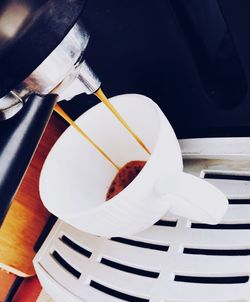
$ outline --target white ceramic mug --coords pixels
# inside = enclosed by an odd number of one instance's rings
[[[223,193],[210,184],[203,180],[183,172],[183,165],[180,147],[174,132],[167,119],[155,102],[145,96],[134,94],[127,94],[114,97],[110,100],[134,131],[144,142],[151,151],[151,157],[146,153],[105,106],[101,103],[93,107],[78,118],[76,122],[112,159],[115,163],[121,166],[132,160],[147,160],[146,164],[137,177],[121,192],[106,203],[105,198],[108,188],[118,171],[84,139],[71,127],[66,130],[56,143],[47,158],[42,170],[40,180],[40,194],[44,204],[48,210],[66,222],[81,230],[106,237],[130,235],[142,231],[155,223],[169,210],[173,213],[201,222],[214,224],[218,223],[226,211],[228,203]]]

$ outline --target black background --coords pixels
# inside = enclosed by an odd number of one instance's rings
[[[170,0],[157,0],[153,1],[143,0],[132,1],[128,0],[92,0],[87,3],[82,19],[91,35],[91,39],[86,51],[86,59],[101,79],[103,89],[109,97],[119,94],[128,93],[138,93],[147,95],[158,103],[170,121],[179,137],[228,136],[250,136],[250,101],[248,96],[250,44],[250,22],[248,17],[250,13],[250,3],[244,0],[238,1],[228,0],[224,1],[208,0],[202,1],[203,6],[199,7],[199,0],[184,1],[194,15],[194,19],[198,21],[195,29],[200,36],[201,41],[197,42],[189,40],[187,35],[189,28],[185,28],[180,17],[173,6]],[[200,44],[210,43],[210,48],[218,53],[217,49],[213,49],[220,34],[220,21],[213,10],[220,10],[219,14],[228,30],[227,34],[231,37],[234,50],[238,56],[240,68],[243,73],[243,77],[237,77],[236,70],[233,65],[228,65],[230,70],[225,70],[225,74],[231,73],[234,78],[230,83],[221,78],[222,97],[212,97],[218,92],[205,89],[196,56],[195,47]],[[69,102],[63,102],[63,108],[75,118],[99,101],[93,96],[82,95]],[[230,98],[231,90],[227,93],[227,89],[232,88],[236,90],[243,85],[244,88],[236,101]],[[212,70],[205,70],[209,75],[213,79]],[[176,2],[182,4],[182,0],[175,0]],[[225,37],[221,36],[221,41]]]

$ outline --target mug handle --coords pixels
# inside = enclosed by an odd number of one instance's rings
[[[166,175],[158,180],[155,187],[157,193],[159,197],[159,201],[165,203],[170,203],[169,210],[174,214],[204,223],[212,224],[216,224],[223,218],[228,206],[228,200],[224,194],[214,186],[204,180],[184,172],[178,172],[180,173]]]

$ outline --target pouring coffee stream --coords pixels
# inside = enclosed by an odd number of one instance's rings
[[[55,113],[56,112],[65,120],[82,136],[103,156],[119,171],[120,167],[116,164],[114,162],[93,140],[81,129],[57,103],[54,108]],[[101,88],[99,88],[94,94],[101,100],[116,117],[120,122],[129,132],[143,149],[150,155],[150,151],[142,141],[134,132],[128,125],[119,113],[108,99],[103,92]]]
[[[66,113],[57,103],[54,108],[55,112],[56,112],[65,120],[81,135],[88,140],[89,143],[99,152],[115,167],[118,171],[120,170],[119,166],[115,164],[112,160],[97,144],[81,129]]]
[[[111,103],[103,92],[101,88],[99,88],[94,94],[101,100],[116,117],[120,122],[129,132],[139,144],[150,156],[151,154],[151,152],[143,142],[128,125],[123,118]]]

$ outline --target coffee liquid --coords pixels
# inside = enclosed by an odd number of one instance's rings
[[[109,161],[119,172],[120,168],[120,167],[114,163],[112,159],[90,138],[76,123],[72,120],[58,104],[56,104],[54,108],[55,111],[64,119],[82,136],[86,139],[87,139],[89,143]],[[96,92],[95,94],[108,108],[116,117],[120,122],[129,132],[135,139],[145,151],[149,154],[151,154],[149,150],[139,137],[138,137],[128,125],[119,113],[107,98],[104,94],[101,88],[99,88]]]
[[[108,160],[118,171],[120,169],[104,151],[88,136],[76,123],[72,120],[58,104],[56,104],[54,108],[55,111],[72,126],[79,134],[89,141],[90,144]]]
[[[122,117],[112,104],[108,99],[103,92],[101,88],[99,88],[95,93],[95,94],[109,109],[116,117],[120,122],[129,132],[140,145],[149,155],[151,154],[150,151],[142,141],[129,126]]]
[[[143,168],[146,162],[144,161],[130,161],[119,170],[111,184],[106,195],[106,201],[107,201],[112,198],[119,193],[124,189],[133,181]]]

